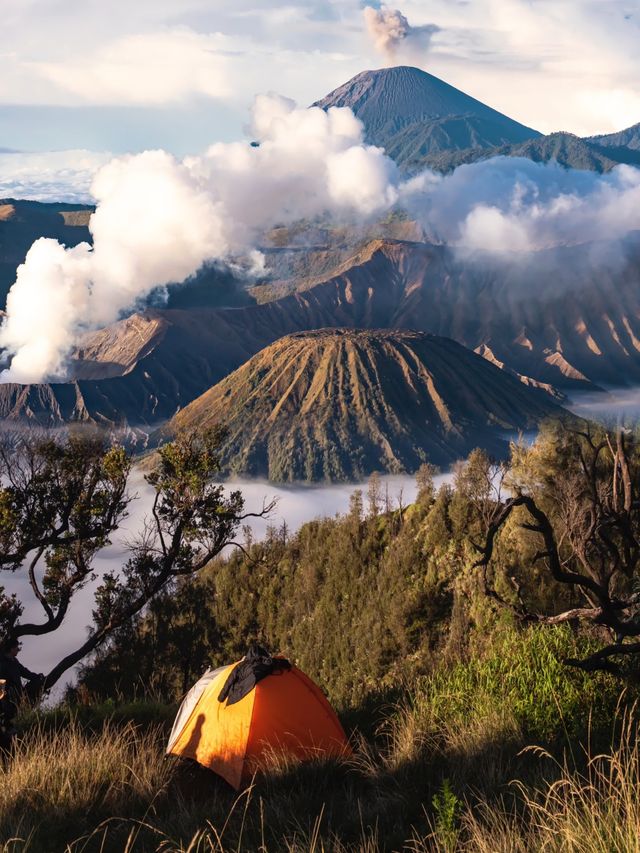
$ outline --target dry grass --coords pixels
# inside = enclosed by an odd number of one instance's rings
[[[78,227],[87,227],[89,223],[89,220],[93,212],[92,210],[76,210],[74,211],[61,211],[59,215],[63,218],[65,226]]]
[[[640,853],[640,759],[638,751],[636,714],[626,714],[618,746],[606,753],[587,756],[586,769],[581,771],[572,768],[568,762],[558,766],[558,779],[543,788],[529,790],[518,784],[525,808],[520,818],[511,814],[506,808],[501,811],[485,801],[477,813],[470,810],[465,815],[466,831],[468,842],[465,849],[486,853],[497,850],[536,850],[563,853]],[[543,753],[542,758],[551,758]]]
[[[353,736],[355,755],[347,760],[298,764],[274,750],[266,770],[238,797],[213,774],[185,762],[164,761],[164,732],[158,722],[167,712],[158,704],[112,705],[110,721],[98,707],[77,708],[83,723],[61,712],[55,717],[25,717],[26,734],[0,773],[0,853],[120,853],[256,853],[374,853],[385,850],[444,853],[551,851],[555,853],[640,853],[640,761],[636,747],[637,708],[621,705],[616,726],[612,726],[618,694],[604,682],[567,674],[549,653],[563,635],[529,631],[514,645],[496,645],[495,653],[450,667],[416,684],[400,703],[360,709],[360,728],[372,732],[374,719],[382,720],[374,737]],[[593,745],[583,750],[579,744],[590,740],[585,723],[593,710]],[[547,750],[522,747],[535,742],[546,744]],[[126,722],[134,712],[141,725]]]
[[[616,747],[606,753],[583,756],[584,761],[556,763],[544,750],[525,750],[529,758],[555,768],[555,779],[537,787],[517,780],[508,792],[490,799],[474,798],[470,790],[464,802],[451,793],[450,812],[434,810],[425,793],[401,791],[393,774],[419,756],[411,753],[411,737],[420,750],[428,749],[408,708],[396,713],[384,751],[362,742],[354,759],[338,773],[335,766],[295,767],[274,754],[272,773],[237,796],[213,794],[204,808],[194,813],[186,799],[167,794],[176,765],[163,761],[160,731],[108,724],[92,734],[75,723],[53,733],[35,726],[18,745],[15,754],[0,773],[0,853],[119,851],[175,853],[277,853],[373,853],[393,849],[425,853],[534,853],[640,853],[640,769],[634,712],[626,713]],[[392,846],[373,816],[390,808],[402,809],[402,797],[422,796],[423,832],[405,826],[405,841]],[[445,732],[446,741],[461,752],[479,749],[481,722],[472,720],[468,733]],[[352,773],[369,786],[368,810],[341,789],[341,773]],[[343,799],[344,812],[360,808],[357,837],[342,838],[339,825],[348,817],[336,810],[336,796]],[[309,785],[309,819],[292,814],[292,796]],[[493,743],[503,730],[503,717],[485,717],[487,743]],[[318,804],[324,795],[327,806]]]
[[[131,725],[120,727],[107,723],[96,733],[88,733],[75,721],[68,726],[49,732],[42,724],[33,726],[15,745],[15,751],[0,770],[0,844],[13,851],[24,849],[40,849],[44,830],[54,845],[77,837],[94,826],[102,816],[152,813],[155,800],[162,796],[170,777],[171,767],[163,758],[162,740],[156,727],[143,732]],[[54,827],[59,831],[55,841],[51,834]],[[21,839],[8,846],[10,839]]]

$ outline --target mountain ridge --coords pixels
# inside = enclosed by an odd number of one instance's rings
[[[568,393],[578,390],[594,390],[594,386],[620,385],[620,379],[640,384],[640,299],[636,282],[640,265],[640,237],[624,244],[625,266],[594,271],[582,246],[536,252],[527,266],[518,254],[493,268],[480,256],[462,260],[445,246],[375,239],[354,256],[354,263],[319,284],[264,303],[237,308],[145,309],[142,338],[125,321],[85,337],[71,368],[87,414],[96,422],[156,427],[266,346],[291,333],[325,327],[414,329],[449,337],[519,375],[521,381],[549,385]],[[30,399],[8,386],[0,386],[0,408],[10,408],[13,418],[34,419],[33,400],[49,400],[49,393],[63,394],[63,386],[51,384],[45,393],[44,386],[30,386]],[[43,410],[35,422],[50,416]]]
[[[496,157],[522,157],[538,163],[556,162],[565,168],[605,173],[622,164],[640,167],[640,151],[629,148],[600,145],[567,132],[558,132],[517,143],[504,145],[492,148],[474,148],[463,150],[448,149],[430,153],[428,156],[407,162],[406,168],[413,171],[427,167],[443,173],[451,172],[461,165],[467,165]]]
[[[601,146],[618,148],[622,147],[640,151],[640,122],[620,131],[608,134],[600,134],[589,137],[587,139]]]

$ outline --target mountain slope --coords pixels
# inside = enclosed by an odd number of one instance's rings
[[[401,167],[419,153],[423,156],[429,153],[451,148],[460,149],[501,145],[507,142],[518,142],[538,136],[538,132],[515,121],[453,87],[436,77],[414,67],[401,66],[362,72],[314,104],[325,109],[333,106],[350,107],[365,126],[367,140],[386,149]]]
[[[621,164],[640,166],[640,151],[629,148],[602,146],[569,133],[559,132],[520,143],[504,145],[492,148],[472,148],[462,151],[448,149],[422,156],[418,154],[405,165],[412,171],[427,167],[444,173],[452,171],[460,165],[472,163],[498,156],[521,157],[537,162],[549,162],[554,161],[566,168],[594,171],[600,173],[604,173]]]
[[[640,122],[634,125],[621,131],[609,134],[605,134],[588,137],[588,141],[604,147],[608,147],[619,148],[623,147],[636,150],[640,150]]]
[[[1,199],[0,204],[0,307],[4,308],[7,292],[14,282],[17,266],[22,263],[28,250],[34,241],[41,237],[55,238],[69,247],[84,241],[90,241],[90,235],[87,224],[92,208],[83,205],[62,203],[43,203],[32,201],[9,199]]]
[[[430,165],[430,159],[446,154],[454,157],[457,153],[492,151],[499,147],[510,144],[514,136],[510,129],[483,117],[471,115],[445,117],[411,123],[384,139],[384,147],[387,154],[399,164],[404,171],[417,171]]]
[[[547,395],[529,388],[449,339],[408,331],[325,329],[288,336],[268,347],[177,414],[162,432],[167,434],[224,424],[230,432],[222,448],[223,467],[230,473],[269,477],[273,481],[356,480],[374,471],[399,472],[416,470],[423,460],[446,466],[478,445],[497,453],[507,448],[501,431],[533,428],[542,418],[562,412]]]
[[[54,238],[69,248],[81,242],[92,243],[92,237],[88,226],[93,207],[67,203],[49,203],[11,199],[0,199],[0,310],[4,309],[8,291],[15,281],[17,268],[23,262],[28,251],[34,241],[41,237]],[[184,284],[171,284],[161,290],[158,301],[164,306],[180,308],[225,305],[239,306],[250,302],[243,284],[230,272],[214,265],[205,265]],[[148,302],[154,303],[154,293]]]
[[[519,256],[493,270],[474,258],[464,263],[445,247],[396,241],[375,241],[359,253],[339,274],[308,289],[269,302],[236,309],[149,310],[105,329],[85,336],[70,366],[76,382],[36,386],[0,385],[0,416],[22,421],[59,424],[61,411],[106,424],[159,425],[274,340],[297,331],[328,327],[417,329],[451,337],[473,350],[479,348],[488,360],[520,374],[523,382],[534,380],[567,390],[592,388],[592,383],[640,382],[640,296],[636,285],[640,271],[640,245],[625,247],[629,265],[608,275],[590,270],[588,254],[578,247],[536,254],[526,266]]]
[[[157,426],[274,340],[294,332],[327,327],[415,329],[449,337],[481,353],[493,363],[520,374],[521,381],[547,383],[568,392],[603,385],[640,384],[640,235],[632,236],[621,245],[572,246],[503,258],[496,266],[480,254],[464,258],[444,246],[398,241],[373,241],[325,281],[269,302],[231,309],[150,310],[85,337],[72,363],[77,382],[45,386],[0,386],[0,414],[19,420],[60,423],[59,408],[51,399],[64,393],[63,410],[101,423]],[[594,265],[593,252],[600,261]]]

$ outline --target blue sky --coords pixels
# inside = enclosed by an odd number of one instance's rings
[[[0,147],[32,151],[75,149],[117,153],[162,147],[178,155],[201,152],[210,142],[241,138],[252,99],[257,92],[276,91],[308,104],[363,69],[381,66],[385,61],[366,32],[360,0],[139,0],[0,0],[3,27],[0,49]],[[422,55],[397,53],[396,61],[414,63],[524,123],[546,132],[562,128],[580,134],[613,131],[640,121],[639,0],[407,0],[397,5],[415,27],[433,24],[439,28]]]

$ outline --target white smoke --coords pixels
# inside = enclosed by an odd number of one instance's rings
[[[407,182],[402,189],[402,203],[418,220],[426,231],[441,241],[463,249],[497,254],[519,252],[524,253],[551,247],[617,240],[632,231],[640,229],[640,169],[622,164],[604,175],[584,170],[565,169],[556,163],[536,163],[524,158],[499,157],[470,165],[461,166],[445,177],[426,172]]]
[[[52,239],[38,239],[30,249],[7,299],[7,316],[0,330],[0,345],[13,355],[10,367],[1,373],[1,382],[33,383],[62,374],[66,357],[80,331],[108,324],[159,285],[186,280],[208,260],[223,260],[236,253],[250,250],[260,232],[275,222],[285,223],[325,213],[369,216],[389,208],[397,200],[396,168],[380,149],[363,144],[363,127],[349,109],[297,109],[292,101],[276,96],[259,96],[255,102],[252,131],[260,146],[235,143],[214,145],[202,156],[178,161],[163,150],[115,159],[97,173],[91,190],[98,204],[89,224],[94,242],[67,249]]]
[[[408,20],[400,10],[383,5],[379,10],[368,5],[364,8],[363,13],[368,34],[372,40],[375,48],[384,58],[388,65],[395,65],[400,59],[413,63],[422,64],[429,49],[432,37],[440,28],[432,24],[415,27],[409,24]]]

